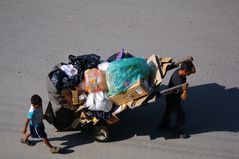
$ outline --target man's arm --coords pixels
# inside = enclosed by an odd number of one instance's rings
[[[182,87],[182,91],[181,98],[182,100],[186,100],[188,96],[187,90],[188,86],[187,82],[186,85],[185,83]]]

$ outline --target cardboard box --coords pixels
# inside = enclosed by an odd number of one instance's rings
[[[145,96],[148,95],[148,91],[147,87],[148,87],[147,81],[142,80],[138,80],[135,84],[130,87],[126,92],[116,95],[112,96],[109,97],[111,101],[115,104],[119,106],[123,104],[127,104],[128,102],[133,101],[140,98]]]
[[[106,120],[106,122],[110,125],[114,124],[120,121],[118,117],[116,115],[112,115],[111,118]]]
[[[149,83],[151,86],[155,85],[159,85],[161,83],[167,72],[167,66],[172,64],[173,58],[171,57],[166,57],[160,58],[156,55],[153,54],[153,55],[148,58],[147,63],[149,66],[150,70]]]
[[[114,115],[118,114],[123,111],[128,107],[126,106],[128,105],[124,104],[119,106],[118,107],[112,114]]]
[[[171,57],[161,57],[163,58],[159,58],[159,60],[161,68],[161,73],[162,77],[166,77],[165,76],[167,72],[167,69],[168,65],[171,65],[173,61],[173,58]]]
[[[127,105],[129,108],[133,109],[137,107],[142,105],[142,103],[148,98],[148,94],[147,96],[142,97],[133,101],[128,102]]]
[[[73,90],[71,91],[72,95],[72,105],[82,105],[84,102],[84,100],[80,100],[79,98],[79,94],[77,90]]]
[[[157,56],[153,54],[153,55],[148,58],[147,63],[149,67],[150,70],[149,83],[151,86],[158,85],[162,82],[163,79],[161,65],[160,67],[160,62],[158,56]]]
[[[78,91],[74,90],[72,92],[71,90],[72,96],[72,104],[75,105],[79,104],[79,102]]]

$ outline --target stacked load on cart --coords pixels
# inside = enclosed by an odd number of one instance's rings
[[[154,89],[160,85],[168,70],[177,66],[171,57],[161,58],[155,55],[153,55],[147,59],[140,57],[135,57],[122,49],[121,51],[113,55],[106,60],[101,60],[100,56],[93,54],[78,56],[69,55],[69,63],[60,63],[51,70],[47,77],[47,88],[50,102],[49,103],[46,112],[46,118],[49,123],[54,125],[58,130],[62,131],[72,129],[77,129],[89,123],[96,124],[103,121],[110,125],[119,121],[117,114],[128,108],[134,108],[140,106],[155,96]]]

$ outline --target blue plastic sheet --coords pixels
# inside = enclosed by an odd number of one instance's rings
[[[110,63],[106,73],[106,79],[109,91],[109,93],[108,91],[109,96],[114,95],[127,91],[130,86],[131,86],[139,80],[142,79],[147,79],[149,74],[149,68],[147,64],[147,61],[143,58],[137,57],[133,57],[131,58],[123,59],[114,61]]]

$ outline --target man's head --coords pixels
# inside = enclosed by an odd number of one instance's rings
[[[195,66],[194,66],[192,62],[188,61],[181,64],[181,73],[182,71],[183,75],[187,75],[187,76],[196,72]]]
[[[31,103],[35,109],[36,108],[43,106],[42,105],[42,100],[40,96],[36,94],[32,96],[31,99]]]

